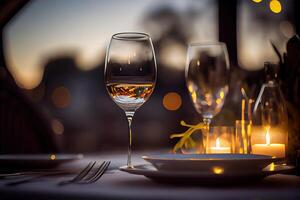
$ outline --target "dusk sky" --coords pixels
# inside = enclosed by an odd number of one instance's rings
[[[30,2],[10,23],[7,27],[5,34],[6,56],[9,68],[20,85],[26,88],[34,88],[40,81],[43,74],[42,66],[49,56],[62,55],[67,52],[73,52],[77,55],[76,59],[77,63],[81,69],[86,70],[91,69],[98,64],[104,59],[105,50],[110,38],[114,33],[128,31],[144,31],[141,22],[144,15],[152,9],[165,5],[170,6],[179,11],[183,10],[193,2],[197,2],[193,0],[184,1],[180,0],[168,0],[164,1],[156,0],[135,0],[129,1],[115,0],[111,1],[101,0],[86,0],[88,1],[76,0],[69,1],[65,0],[36,0]],[[207,39],[216,40],[215,36],[209,33]],[[206,1],[200,1],[199,6],[205,5]]]
[[[191,38],[191,42],[218,41],[217,6],[210,0],[199,1],[195,0],[132,0],[128,1],[118,0],[107,1],[103,0],[33,0],[22,9],[6,28],[4,34],[5,51],[8,67],[20,86],[29,89],[36,87],[42,79],[43,73],[43,67],[49,58],[70,54],[74,54],[78,66],[83,70],[92,69],[104,60],[106,47],[112,35],[117,32],[132,31],[145,32],[142,21],[146,14],[163,6],[171,7],[180,13],[191,7],[198,7],[203,13],[195,24],[197,37]],[[238,21],[240,28],[238,38],[239,60],[242,67],[248,69],[259,69],[265,60],[277,61],[269,42],[270,39],[280,41],[279,45],[284,43],[294,32],[293,27],[289,21],[283,21],[289,0],[284,5],[283,10],[279,15],[271,14],[263,4],[257,4],[250,1],[245,1],[239,6]],[[167,45],[165,53],[166,64],[174,65],[175,68],[184,69],[185,49],[174,45]],[[267,30],[255,20],[255,16],[268,13],[271,22]],[[255,29],[255,34],[251,31]],[[261,51],[262,47],[266,49]]]

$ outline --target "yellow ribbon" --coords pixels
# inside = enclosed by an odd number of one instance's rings
[[[174,153],[178,151],[178,150],[184,148],[182,147],[189,148],[193,148],[196,146],[196,142],[190,137],[195,131],[200,130],[206,127],[207,126],[203,123],[202,122],[196,125],[190,125],[186,123],[183,121],[180,122],[180,123],[182,126],[189,127],[186,132],[175,134],[171,134],[170,137],[171,139],[176,138],[181,138],[175,145],[172,150]]]

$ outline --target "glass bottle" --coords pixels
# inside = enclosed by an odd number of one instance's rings
[[[284,97],[276,80],[277,74],[276,65],[269,63],[265,63],[266,81],[262,86],[257,99],[254,106],[253,115],[253,124],[251,132],[251,147],[252,153],[257,154],[269,155],[282,158],[285,157],[288,141],[288,122],[287,111]]]

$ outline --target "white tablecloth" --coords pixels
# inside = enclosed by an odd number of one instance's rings
[[[116,168],[126,163],[126,154],[106,154],[106,156],[96,155],[87,156],[85,159],[64,165],[60,168],[80,169],[84,166],[91,160],[111,160],[112,162],[109,170],[100,180],[93,184],[76,185],[75,184],[60,186],[56,183],[69,178],[68,176],[43,178],[33,182],[14,186],[6,186],[7,180],[0,180],[0,199],[18,199],[22,198],[29,199],[61,199],[68,200],[81,199],[85,200],[92,199],[146,199],[166,199],[170,200],[183,199],[249,199],[253,200],[257,199],[300,199],[300,177],[293,175],[284,175],[280,174],[271,176],[266,178],[260,182],[246,185],[234,185],[214,186],[197,185],[183,186],[168,185],[156,183],[142,176],[133,175],[122,172]],[[134,163],[139,164],[143,163],[139,154],[134,157]]]

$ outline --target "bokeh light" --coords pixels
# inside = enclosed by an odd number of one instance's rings
[[[63,134],[64,130],[64,126],[63,126],[62,122],[57,119],[53,119],[51,123],[52,129],[55,134],[59,135]]]
[[[55,154],[51,154],[50,156],[50,160],[55,160],[56,159],[56,155]]]
[[[281,3],[277,0],[271,0],[269,6],[270,6],[270,10],[275,13],[280,13],[282,9]]]
[[[251,0],[256,3],[259,3],[263,0]]]
[[[54,89],[51,96],[53,104],[57,107],[60,108],[67,108],[65,107],[69,106],[71,100],[71,96],[69,90],[65,87],[61,86]]]
[[[173,111],[177,110],[181,107],[182,101],[181,97],[178,93],[174,92],[170,92],[166,94],[163,99],[163,106],[168,110]]]
[[[213,166],[212,170],[214,174],[223,174],[224,172],[224,168],[220,167],[216,167],[218,166],[214,167]]]

